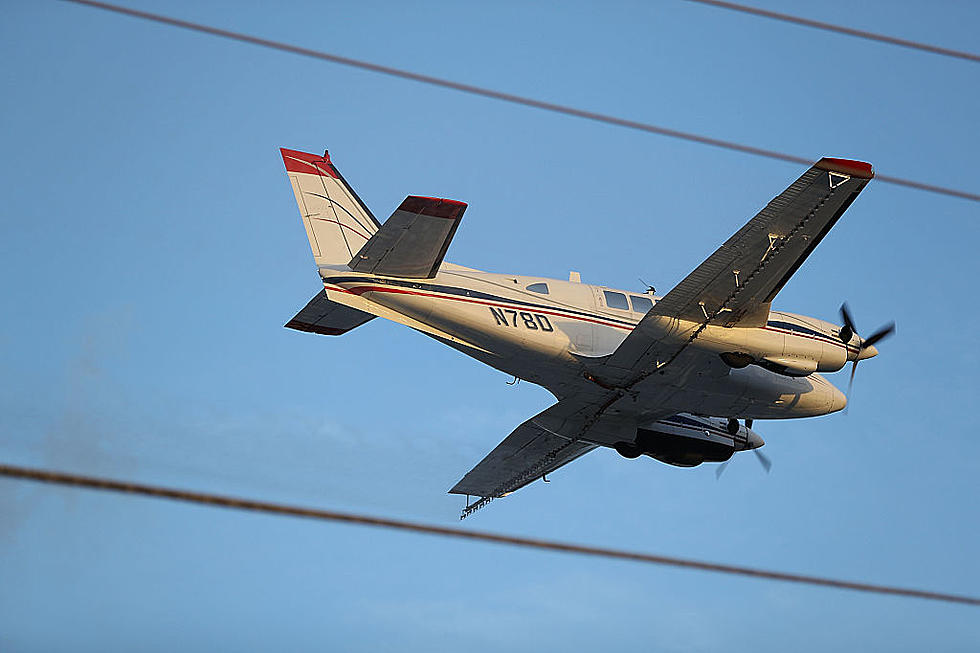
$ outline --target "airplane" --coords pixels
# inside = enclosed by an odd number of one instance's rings
[[[489,503],[549,474],[598,447],[610,447],[628,459],[645,455],[673,466],[692,467],[707,462],[726,463],[736,452],[757,451],[766,443],[753,428],[753,420],[815,417],[843,410],[848,398],[822,376],[852,363],[851,382],[858,362],[877,356],[876,344],[895,330],[892,322],[866,338],[860,336],[845,302],[841,309],[842,324],[770,309],[773,299],[875,175],[870,163],[822,157],[663,297],[584,283],[576,271],[567,280],[486,272],[443,261],[467,205],[452,199],[408,196],[382,225],[340,173],[328,155],[280,149],[323,287],[285,326],[294,330],[339,336],[377,317],[408,326],[515,378],[544,386],[558,402],[521,424],[448,491],[467,496],[461,519]]]

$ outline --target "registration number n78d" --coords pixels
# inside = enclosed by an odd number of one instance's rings
[[[522,326],[527,329],[532,330],[541,330],[546,332],[550,332],[554,330],[547,316],[541,314],[510,309],[499,309],[495,307],[488,307],[495,320],[497,326],[515,327]]]

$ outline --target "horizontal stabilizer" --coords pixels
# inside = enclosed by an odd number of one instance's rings
[[[407,278],[433,278],[437,273],[467,205],[454,200],[409,196],[353,257],[348,266],[354,271],[379,275]]]
[[[321,290],[318,294],[311,299],[307,305],[288,322],[283,326],[287,328],[326,335],[341,335],[371,320],[374,316],[359,310],[333,302],[327,299],[325,291]]]

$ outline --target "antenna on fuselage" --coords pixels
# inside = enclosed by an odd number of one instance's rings
[[[643,278],[638,277],[639,281],[646,287],[645,293],[647,294],[654,295],[656,291],[655,287],[646,282]]]

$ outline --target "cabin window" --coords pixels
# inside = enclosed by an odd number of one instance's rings
[[[653,307],[653,302],[651,298],[642,296],[629,295],[632,306],[634,312],[642,313],[645,314]]]
[[[548,285],[545,283],[533,283],[526,287],[527,290],[533,292],[547,295],[549,292]]]
[[[624,310],[629,310],[628,302],[625,294],[611,291],[604,291],[605,302],[609,308]]]

